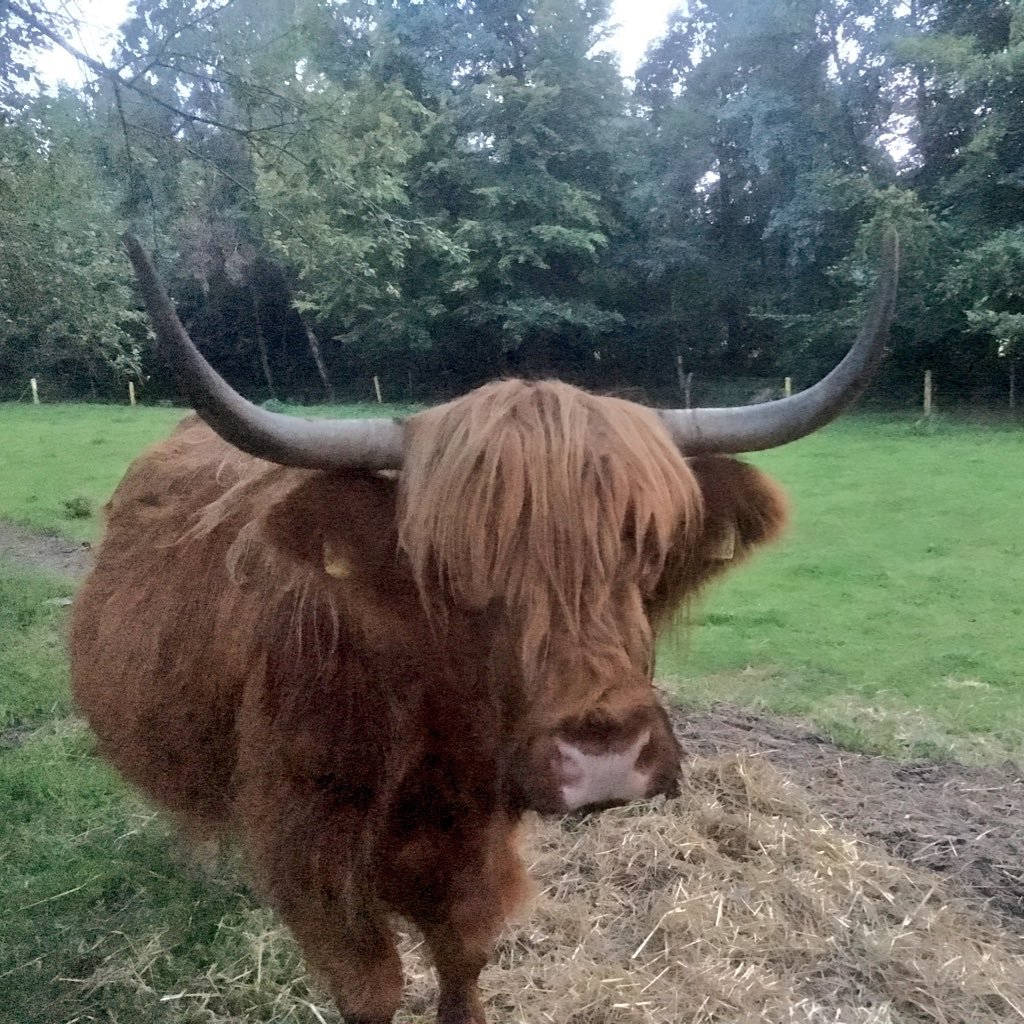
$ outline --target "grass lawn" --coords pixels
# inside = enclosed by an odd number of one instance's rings
[[[923,431],[911,421],[862,416],[848,418],[798,443],[753,457],[756,462],[785,484],[793,502],[794,522],[784,542],[737,571],[696,606],[689,625],[663,644],[658,673],[674,682],[682,698],[698,702],[719,699],[758,704],[775,712],[808,714],[843,744],[900,755],[939,756],[951,753],[966,759],[1024,755],[1024,532],[1024,429],[941,423],[932,431]]]
[[[21,572],[0,566],[0,893],[0,1021],[4,1024],[53,1024],[64,1021],[108,1020],[124,1023],[171,1018],[138,1016],[138,988],[130,977],[115,980],[93,999],[85,979],[102,980],[104,969],[116,961],[120,972],[138,971],[152,981],[165,970],[188,972],[207,960],[222,900],[228,939],[232,918],[249,912],[223,884],[205,884],[168,861],[168,828],[92,754],[92,739],[70,708],[63,637],[67,609],[58,602],[72,591],[67,581],[34,572]],[[159,964],[148,964],[146,949],[132,948],[140,935],[152,935]],[[202,948],[194,965],[188,962],[189,953]]]
[[[272,915],[246,893],[242,872],[223,869],[209,877],[184,861],[170,824],[151,810],[94,756],[91,735],[72,713],[67,695],[65,658],[59,643],[65,609],[45,602],[69,592],[64,581],[0,569],[0,678],[3,682],[0,728],[0,893],[0,1024],[52,1024],[93,1021],[130,1024],[204,1021],[201,999],[160,999],[153,992],[174,993],[181,977],[221,989],[220,1006],[228,1019],[245,1020],[252,1004],[234,1000],[230,978],[213,978],[210,964],[263,974],[260,986],[248,985],[247,1000],[255,987],[267,992],[267,1002],[295,987],[303,972],[294,944],[272,926]],[[298,1020],[265,1013],[260,1020]],[[264,954],[253,947],[266,941]]]
[[[96,540],[99,530],[99,512],[132,459],[145,447],[166,435],[190,411],[179,408],[63,404],[32,406],[0,402],[0,517],[38,530],[57,533],[75,540]],[[317,408],[312,415],[377,417],[407,411],[399,408],[367,405]]]
[[[942,421],[926,431],[910,419],[863,415],[844,419],[807,440],[751,458],[787,486],[795,517],[787,538],[712,588],[662,643],[658,671],[687,703],[724,699],[810,717],[834,738],[850,746],[906,756],[957,756],[970,760],[1024,755],[1024,543],[1018,521],[1024,504],[1024,430],[1014,426],[993,427]],[[65,405],[48,406],[0,405],[0,430],[6,440],[0,458],[0,517],[83,540],[98,535],[98,512],[132,457],[149,442],[165,435],[184,413],[179,409]],[[364,416],[405,410],[366,406],[313,410],[313,414]]]

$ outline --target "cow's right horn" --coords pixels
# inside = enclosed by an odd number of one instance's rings
[[[828,375],[806,390],[790,397],[749,406],[684,410],[662,410],[660,415],[676,444],[686,456],[707,453],[742,453],[779,446],[807,435],[832,420],[848,405],[863,393],[883,356],[896,301],[899,264],[899,242],[897,232],[890,228],[885,235],[882,263],[871,308],[855,342],[844,358]]]
[[[182,325],[144,249],[133,235],[123,237],[161,349],[173,369],[178,385],[198,414],[225,440],[248,454],[286,466],[327,470],[350,469],[396,469],[402,466],[404,428],[399,421],[388,419],[314,420],[274,413],[255,406],[232,389],[201,355]]]

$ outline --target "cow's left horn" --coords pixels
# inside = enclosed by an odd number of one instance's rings
[[[222,438],[247,453],[282,465],[315,469],[396,469],[402,466],[404,429],[398,421],[385,419],[312,420],[273,413],[255,406],[233,390],[205,360],[187,334],[157,276],[148,255],[135,237],[127,234],[124,238],[162,353],[173,368],[179,387],[197,412]]]
[[[896,301],[899,263],[899,240],[895,229],[888,229],[884,240],[882,264],[870,311],[853,346],[841,362],[825,377],[810,388],[791,397],[746,407],[663,410],[660,414],[675,442],[684,454],[749,452],[779,446],[807,435],[832,420],[849,404],[863,393],[883,356]]]

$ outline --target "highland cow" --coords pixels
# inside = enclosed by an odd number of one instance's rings
[[[74,691],[107,759],[196,836],[237,836],[259,882],[351,1024],[385,1024],[399,1005],[403,978],[389,919],[399,914],[421,929],[438,973],[440,1024],[484,1024],[477,980],[498,932],[529,891],[517,850],[517,825],[527,811],[556,814],[676,792],[682,755],[653,686],[655,638],[672,613],[707,581],[780,533],[787,511],[780,490],[758,470],[729,456],[794,440],[830,420],[865,387],[882,353],[894,302],[897,255],[891,237],[872,312],[851,352],[821,383],[794,397],[745,408],[660,412],[556,382],[501,381],[401,421],[303,421],[255,408],[228,388],[191,345],[138,242],[127,242],[157,334],[202,422],[194,416],[135,462],[107,507],[106,533],[94,570],[75,602],[72,642]]]

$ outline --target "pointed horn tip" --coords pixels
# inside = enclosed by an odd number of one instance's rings
[[[874,373],[885,350],[885,343],[896,308],[901,254],[900,234],[891,223],[884,228],[881,241],[880,264],[871,311],[856,342],[843,361],[815,386],[798,396],[762,403],[758,406],[686,410],[688,422],[671,422],[683,420],[684,410],[661,410],[660,414],[667,423],[677,445],[684,451],[740,453],[778,446],[803,437],[827,423],[864,390]],[[808,426],[789,431],[779,430],[776,424],[765,436],[757,437],[753,431],[741,431],[739,425],[760,410],[767,413],[787,408],[798,409],[803,405],[801,418]],[[807,397],[831,380],[835,382],[843,365],[847,366],[847,382],[841,386],[845,395],[834,395],[826,404],[832,408],[825,418],[807,415]],[[709,422],[701,426],[698,421],[702,414]],[[859,364],[860,369],[852,373],[849,368]],[[715,421],[729,428],[720,431]]]

